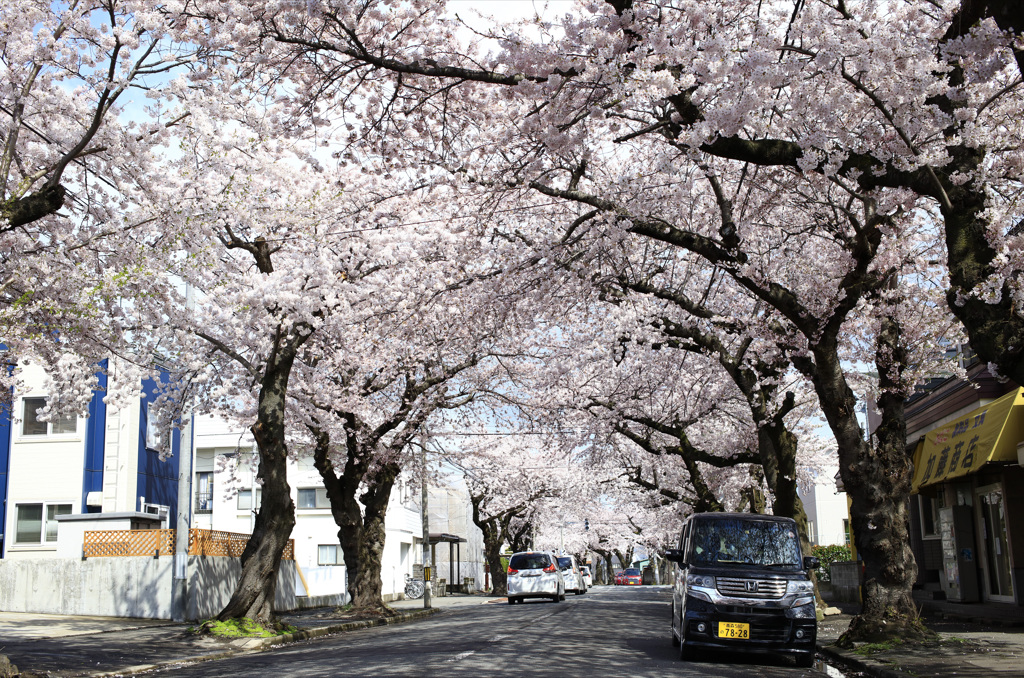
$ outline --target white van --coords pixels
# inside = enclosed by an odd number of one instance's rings
[[[510,557],[507,574],[508,604],[522,603],[525,598],[548,598],[557,603],[565,599],[565,582],[555,556],[551,553],[531,551],[515,553]]]

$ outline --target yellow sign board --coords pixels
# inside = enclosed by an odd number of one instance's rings
[[[928,433],[915,455],[914,492],[921,487],[964,476],[977,471],[985,464],[991,461],[1017,461],[1017,445],[1024,437],[1024,387],[1018,389],[996,400]]]

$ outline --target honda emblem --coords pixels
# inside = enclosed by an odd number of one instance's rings
[[[746,592],[752,593],[756,593],[758,590],[758,582],[755,580],[749,580],[745,582],[745,588]]]

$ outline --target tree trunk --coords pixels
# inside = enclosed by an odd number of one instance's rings
[[[838,446],[841,478],[851,501],[851,520],[856,546],[865,566],[863,609],[840,640],[847,647],[858,641],[873,642],[898,638],[922,638],[928,633],[920,623],[911,593],[916,567],[909,540],[906,504],[911,482],[910,462],[905,450],[905,430],[902,389],[879,399],[884,425],[878,429],[879,443],[874,449],[865,439],[856,417],[857,401],[845,378],[837,353],[826,341],[816,346],[814,352],[816,367],[813,381],[823,411],[836,437]]]
[[[259,395],[257,421],[251,428],[259,451],[260,459],[257,478],[261,481],[262,501],[255,521],[253,533],[242,554],[242,573],[231,599],[217,617],[221,620],[244,617],[265,625],[273,623],[273,606],[281,557],[295,523],[294,507],[287,478],[287,446],[285,440],[285,409],[288,380],[297,350],[310,337],[292,328],[292,334],[285,335],[279,330],[275,345],[267,361]]]
[[[997,364],[1000,373],[1018,383],[1024,383],[1024,318],[1015,311],[1013,294],[1008,280],[1002,281],[997,301],[980,300],[974,291],[995,276],[996,253],[989,243],[987,233],[989,224],[981,215],[986,206],[984,194],[968,187],[949,185],[948,189],[951,205],[943,210],[949,266],[950,288],[947,293],[947,302],[950,309],[963,324],[968,334],[970,346],[983,362]],[[982,151],[971,148],[970,161],[960,163],[971,170],[981,162]]]
[[[337,499],[343,506],[344,520],[338,522],[338,536],[348,570],[348,589],[353,607],[358,610],[391,615],[391,610],[384,604],[382,592],[381,566],[386,534],[385,520],[392,488],[400,468],[394,464],[388,464],[379,469],[366,483],[366,489],[359,498],[364,506],[361,514],[355,492]],[[333,509],[336,498],[329,495]]]
[[[899,368],[907,363],[904,351],[900,348],[898,323],[891,317],[882,321],[878,341],[878,358],[881,422],[874,435],[876,441],[873,452],[864,442],[865,449],[860,452],[848,485],[844,475],[844,484],[852,499],[851,518],[856,545],[865,565],[863,606],[861,614],[854,618],[839,643],[848,647],[855,641],[880,641],[895,637],[922,638],[931,633],[921,624],[912,596],[912,586],[917,575],[917,566],[910,544],[908,504],[912,481],[912,464],[907,450],[904,408],[905,390],[901,385]]]
[[[505,537],[505,532],[502,528],[501,516],[492,516],[485,519],[480,512],[484,501],[484,496],[472,494],[471,499],[473,511],[473,521],[481,530],[483,536],[485,560],[491,574],[492,596],[507,596],[507,572],[501,561],[501,547]],[[506,523],[511,520],[511,516],[505,515]]]
[[[44,186],[39,191],[20,198],[13,198],[0,202],[0,219],[5,219],[9,222],[0,231],[5,232],[38,220],[57,212],[63,205],[66,192],[64,187],[58,183]]]

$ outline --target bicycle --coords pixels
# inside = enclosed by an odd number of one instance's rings
[[[405,594],[406,598],[412,599],[416,599],[420,598],[424,595],[425,585],[423,580],[414,578],[410,575],[406,573]]]

